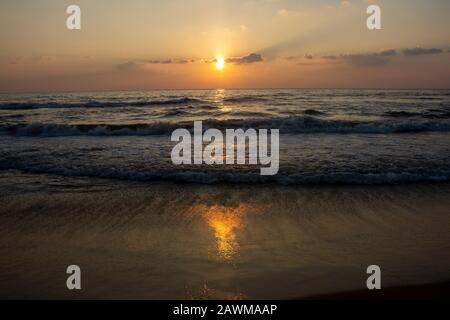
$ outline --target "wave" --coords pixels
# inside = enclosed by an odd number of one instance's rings
[[[450,132],[450,121],[381,121],[362,122],[358,121],[322,119],[311,116],[297,116],[291,117],[254,119],[207,120],[203,121],[203,129],[216,128],[220,130],[241,128],[245,130],[249,128],[260,129],[279,129],[281,134],[322,133],[336,133],[340,134],[355,133],[380,134],[422,132]],[[117,136],[168,135],[178,128],[185,128],[192,131],[193,122],[155,122],[147,124],[140,123],[136,124],[79,124],[75,125],[63,124],[43,123],[0,125],[0,133],[5,135],[39,137],[78,136]]]
[[[228,97],[223,99],[224,102],[233,103],[244,103],[261,102],[268,101],[268,99],[264,97],[258,96],[238,96],[236,97]]]
[[[170,117],[181,116],[188,114],[189,114],[189,112],[179,109],[173,109],[168,111],[162,116],[166,117]]]
[[[449,119],[450,117],[450,112],[448,111],[440,111],[438,112],[430,112],[423,115],[424,118],[437,119]]]
[[[123,107],[139,107],[165,105],[195,104],[198,103],[206,103],[206,101],[199,99],[184,97],[176,98],[153,100],[125,101],[93,101],[70,103],[72,102],[48,102],[44,103],[40,102],[18,102],[0,103],[0,110],[19,110],[36,109],[51,108],[55,109],[66,108],[100,108]]]
[[[434,110],[430,111],[430,110],[422,113],[418,112],[396,111],[389,111],[382,114],[386,117],[401,118],[421,117],[425,118],[430,119],[446,119],[450,118],[450,112],[443,110]]]
[[[265,112],[249,111],[233,111],[235,112],[231,112],[228,114],[232,116],[243,117],[267,117],[271,114]]]
[[[419,116],[423,115],[421,113],[402,111],[387,111],[389,112],[385,112],[383,115],[387,117],[413,117]]]
[[[48,137],[71,136],[117,136],[162,135],[170,133],[179,127],[178,125],[166,123],[142,124],[112,125],[105,125],[101,124],[97,125],[93,124],[68,125],[62,124],[51,124],[34,123],[27,125],[12,125],[0,126],[0,132],[19,137]]]
[[[311,115],[316,116],[325,115],[325,113],[321,111],[313,109],[307,109],[302,112],[307,115]]]
[[[29,173],[40,174],[52,174],[70,177],[78,177],[101,178],[135,181],[165,181],[210,184],[226,183],[241,184],[263,184],[272,183],[284,185],[309,185],[313,184],[322,185],[345,184],[375,185],[386,184],[399,184],[423,182],[446,182],[450,181],[450,170],[432,170],[428,172],[389,172],[367,173],[352,172],[319,174],[305,174],[285,175],[281,173],[274,176],[262,176],[257,172],[215,171],[178,170],[172,169],[139,171],[135,170],[128,170],[101,168],[73,168],[42,166],[32,166],[28,167],[23,165],[7,166],[0,164],[0,170],[17,170]]]

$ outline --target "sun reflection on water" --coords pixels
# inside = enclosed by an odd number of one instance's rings
[[[221,112],[226,113],[233,111],[233,109],[231,106],[227,106],[224,101],[226,92],[224,89],[217,89],[214,95],[213,100],[214,102]]]
[[[250,206],[241,203],[238,207],[228,207],[220,205],[210,205],[212,206],[200,205],[196,207],[201,213],[208,226],[213,230],[216,241],[215,246],[219,259],[223,261],[231,261],[236,256],[240,249],[240,246],[237,237],[236,231],[243,229],[245,225],[244,216],[249,212]]]

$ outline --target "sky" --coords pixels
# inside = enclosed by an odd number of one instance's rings
[[[131,1],[111,0],[0,0],[0,92],[40,92],[108,90],[186,89],[231,88],[450,88],[450,1],[446,0],[193,0],[135,0]],[[366,9],[372,3],[381,7],[382,29],[369,31],[366,26]],[[73,3],[81,7],[81,30],[67,30],[66,25],[66,8]],[[219,57],[224,59],[224,68],[219,70],[215,65]]]

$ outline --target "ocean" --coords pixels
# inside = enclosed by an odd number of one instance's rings
[[[293,185],[310,184],[384,184],[426,181],[449,181],[450,174],[450,90],[276,90],[213,90],[76,93],[0,95],[0,170],[17,170],[22,172],[144,181],[163,180],[203,183],[273,183]],[[202,120],[204,128],[280,129],[280,170],[276,176],[261,176],[257,165],[173,165],[169,154],[175,143],[170,141],[171,132],[178,128],[192,129],[194,120]]]
[[[205,90],[201,91],[157,91],[0,95],[0,299],[294,299],[357,289],[366,290],[367,266],[374,265],[381,267],[381,288],[448,282],[450,271],[450,182],[450,90]],[[172,131],[177,128],[192,129],[195,120],[202,120],[204,128],[280,129],[280,170],[276,176],[260,176],[260,165],[173,165],[169,154],[176,142],[169,141]],[[81,291],[66,289],[66,267],[76,264],[81,268]]]

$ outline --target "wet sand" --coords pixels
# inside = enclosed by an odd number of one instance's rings
[[[320,295],[303,298],[302,300],[360,300],[364,301],[375,300],[383,300],[381,301],[392,300],[450,300],[450,281],[445,282],[435,283],[430,284],[416,285],[383,288],[379,290],[368,290],[366,289],[325,295]]]
[[[137,299],[295,299],[365,289],[367,265],[377,264],[382,268],[382,288],[449,281],[450,271],[450,184],[421,184],[390,186],[306,186],[252,185],[208,185],[161,183],[135,183],[103,179],[64,178],[56,176],[30,175],[8,172],[0,176],[0,298]],[[76,264],[82,268],[82,291],[66,290],[66,266]]]

